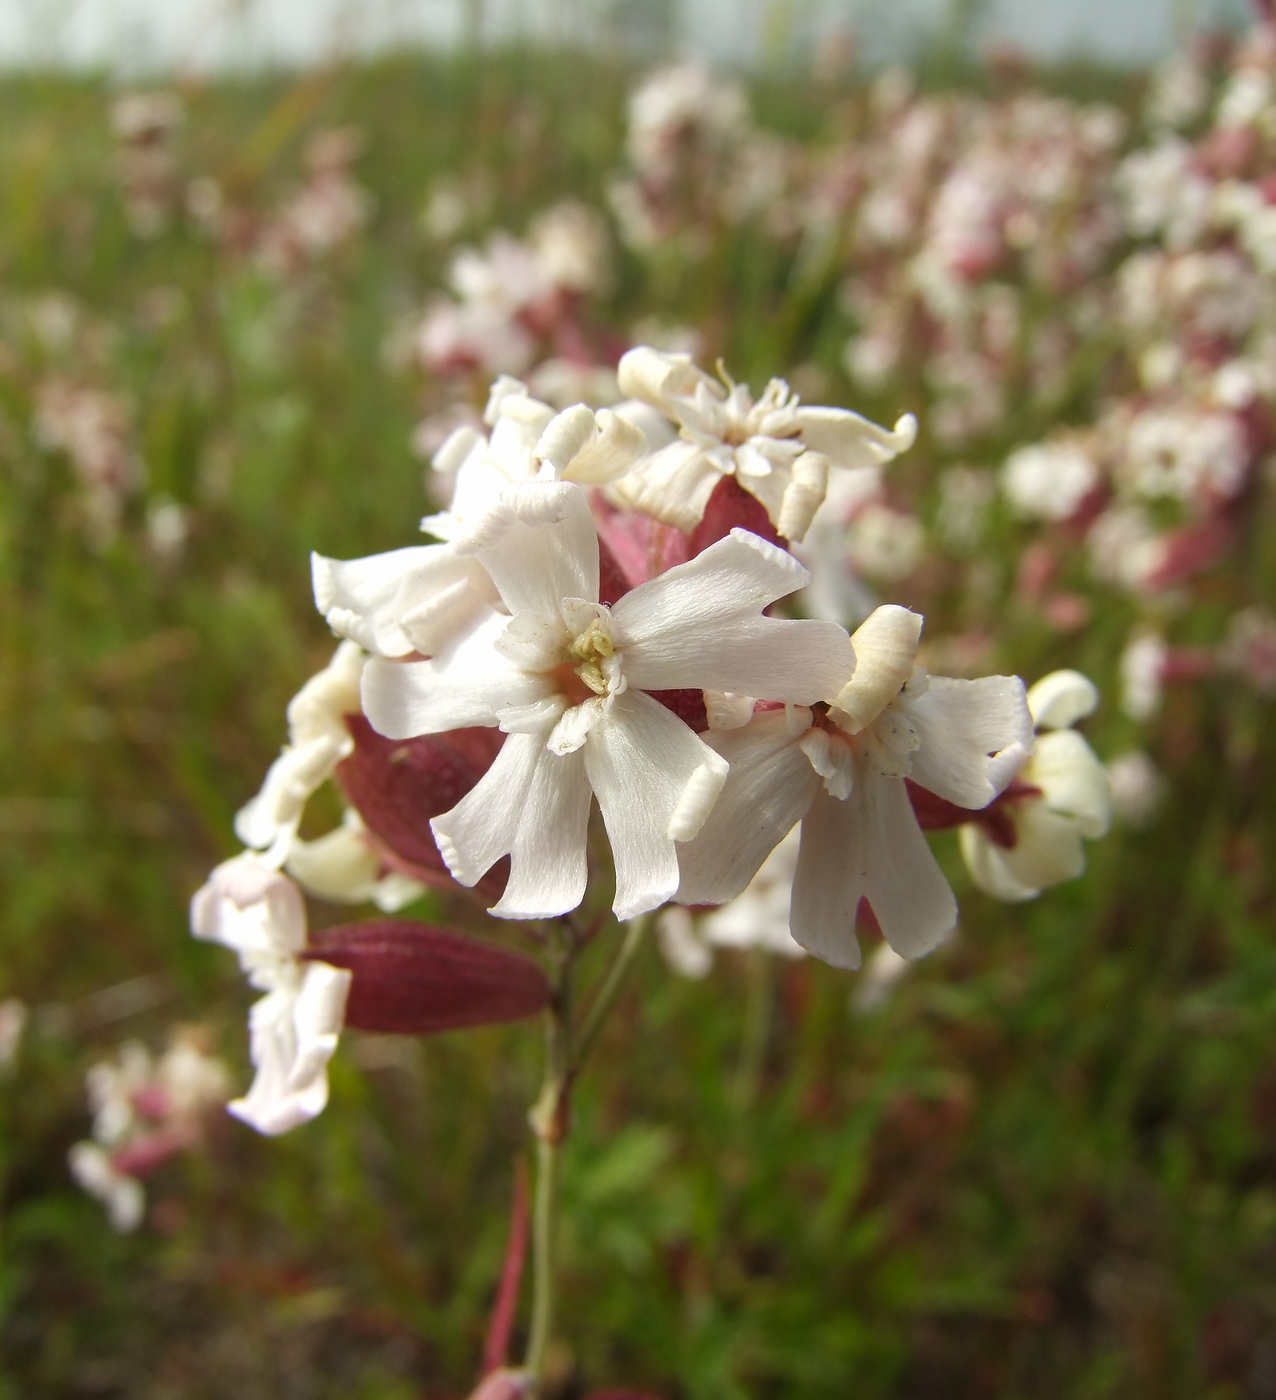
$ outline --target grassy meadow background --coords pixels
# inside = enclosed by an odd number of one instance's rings
[[[155,1400],[459,1400],[472,1385],[502,1253],[515,1163],[541,1064],[536,1024],[402,1042],[348,1033],[334,1062],[331,1106],[315,1123],[271,1142],[230,1121],[149,1181],[147,1223],[123,1238],[70,1179],[65,1154],[88,1130],[84,1071],[129,1037],[159,1048],[173,1023],[199,1023],[245,1085],[247,990],[230,956],[188,937],[185,905],[212,865],[236,850],[231,821],[283,741],[285,702],[334,646],[310,599],[308,551],[346,558],[412,543],[426,503],[412,425],[450,395],[387,355],[387,338],[444,280],[448,251],[422,233],[420,212],[440,175],[485,171],[493,196],[487,226],[521,231],[532,213],[569,194],[602,209],[608,175],[623,161],[624,97],[640,70],[605,56],[511,51],[478,56],[390,58],[285,77],[189,82],[176,147],[183,177],[211,174],[241,203],[267,209],[301,179],[301,146],[318,129],[352,122],[366,138],[355,174],[373,200],[367,228],[332,258],[285,282],[214,245],[182,218],[151,240],[131,233],[115,178],[107,83],[51,73],[0,76],[0,992],[31,1007],[30,1026],[0,1087],[0,1397]],[[562,1395],[625,1385],[673,1400],[1022,1400],[1276,1400],[1276,725],[1269,702],[1221,680],[1171,695],[1155,753],[1173,784],[1152,824],[1091,845],[1087,876],[1026,905],[1000,906],[972,889],[949,832],[935,840],[963,907],[960,933],[868,1013],[851,1010],[852,977],[820,964],[724,955],[704,982],[676,979],[650,947],[585,1080],[566,1172]],[[619,329],[650,315],[697,327],[736,375],[756,384],[806,363],[824,370],[827,398],[887,418],[925,404],[853,397],[840,365],[848,325],[831,279],[801,283],[772,244],[743,227],[705,268],[640,262],[620,248],[603,313]],[[110,545],[87,543],[66,459],[32,434],[34,384],[54,366],[124,394],[147,480]],[[1017,613],[1004,619],[994,665],[1032,677],[1060,663],[1091,670],[1106,696],[1086,733],[1105,757],[1135,741],[1108,688],[1128,619],[1103,613],[1066,640]],[[827,132],[856,92],[781,73],[750,85],[758,123],[805,140]],[[165,498],[189,508],[190,534],[180,558],[165,561],[146,545],[145,502]],[[1035,74],[1038,85],[1133,107],[1139,77],[1079,71]],[[51,349],[31,309],[54,292],[74,301],[74,329]],[[923,81],[993,88],[999,79],[936,55]],[[897,469],[926,491],[926,439]],[[1271,540],[1270,494],[1252,538]],[[316,923],[349,916],[314,904]]]

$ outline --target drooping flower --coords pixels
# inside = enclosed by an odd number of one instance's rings
[[[930,676],[915,662],[922,618],[897,605],[879,607],[852,637],[857,659],[856,673],[827,708],[771,710],[755,714],[748,725],[706,736],[731,765],[721,799],[697,839],[682,849],[679,903],[722,903],[738,895],[782,836],[801,820],[802,832],[790,913],[790,930],[798,943],[832,965],[857,968],[861,958],[854,927],[861,900],[866,901],[889,944],[905,957],[916,958],[933,949],[956,923],[956,902],[914,816],[904,778],[962,807],[981,808],[993,800],[1020,766],[1032,743],[1032,724],[1017,677],[989,677],[972,681]]]
[[[405,738],[474,725],[497,726],[509,736],[486,776],[455,808],[430,822],[441,851],[457,880],[471,886],[504,854],[513,859],[509,883],[493,913],[526,919],[560,914],[579,904],[586,882],[586,829],[592,795],[597,797],[611,841],[617,875],[615,913],[628,919],[667,900],[679,885],[676,844],[695,836],[726,775],[726,762],[650,692],[694,688],[760,694],[785,702],[809,703],[839,690],[855,666],[849,640],[836,624],[768,618],[762,610],[806,583],[809,575],[789,554],[739,528],[694,558],[629,591],[610,608],[599,603],[599,544],[587,497],[579,485],[549,482],[510,487],[467,544],[499,590],[503,611],[492,609],[473,631],[429,660],[402,664],[374,659],[365,670],[362,703],[372,725],[390,738]]]
[[[223,944],[236,952],[251,985],[267,994],[250,1011],[251,1056],[257,1074],[247,1095],[230,1103],[230,1112],[265,1135],[278,1135],[318,1115],[328,1099],[327,1065],[336,1048],[352,974],[305,957],[307,914],[298,886],[251,851],[220,864],[191,902],[191,923],[194,936]]]
[[[773,379],[756,402],[745,385],[716,381],[693,365],[689,357],[637,346],[622,358],[617,376],[623,394],[652,406],[680,427],[679,439],[648,457],[611,487],[611,495],[626,507],[647,513],[688,533],[698,524],[716,484],[723,476],[732,475],[766,507],[770,519],[784,538],[800,542],[826,493],[830,467],[849,469],[885,463],[913,444],[916,420],[905,414],[891,432],[844,408],[803,406],[784,380]]]
[[[961,851],[975,884],[998,899],[1015,902],[1034,898],[1045,888],[1079,876],[1086,866],[1082,839],[1100,839],[1109,829],[1112,812],[1111,786],[1107,771],[1082,736],[1071,727],[1095,709],[1099,696],[1093,684],[1079,672],[1064,669],[1047,675],[1029,690],[1026,701],[1038,730],[1035,747],[997,805],[997,822],[963,824],[960,828]]]

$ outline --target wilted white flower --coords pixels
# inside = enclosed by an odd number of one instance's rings
[[[960,827],[961,852],[976,884],[997,899],[1015,902],[1034,898],[1045,888],[1081,875],[1085,862],[1082,838],[1093,840],[1105,835],[1111,822],[1111,793],[1106,770],[1082,737],[1071,726],[1096,708],[1099,694],[1091,682],[1079,672],[1066,670],[1050,673],[1028,691],[1027,702],[1038,731],[1035,747],[1015,776],[1012,786],[998,804],[999,825],[968,823]]]
[[[302,956],[306,945],[305,905],[295,884],[251,851],[220,864],[191,902],[191,926],[196,937],[223,944],[236,952],[251,985],[267,993],[250,1011],[251,1056],[257,1074],[247,1095],[230,1103],[230,1112],[263,1134],[281,1134],[318,1115],[328,1099],[327,1065],[336,1048],[352,974]]]
[[[746,386],[712,380],[684,357],[637,346],[621,359],[618,376],[622,393],[656,408],[680,428],[679,439],[647,458],[610,488],[624,505],[690,532],[699,521],[718,482],[730,474],[762,503],[782,537],[800,542],[826,494],[830,468],[852,469],[884,464],[913,444],[916,420],[905,414],[889,432],[847,409],[803,406],[784,381],[773,379],[756,402]]]
[[[266,853],[265,859],[276,867],[284,861],[310,796],[331,776],[338,763],[353,750],[353,742],[345,721],[347,715],[359,713],[359,685],[365,655],[354,642],[344,641],[337,649],[330,664],[304,685],[288,705],[289,742],[268,772],[260,792],[236,816],[235,831],[245,845]]]

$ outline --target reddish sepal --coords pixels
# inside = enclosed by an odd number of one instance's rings
[[[307,956],[354,973],[346,1008],[346,1023],[355,1029],[394,1034],[426,1035],[459,1028],[516,1020],[535,1014],[548,1004],[552,991],[538,966],[525,957],[446,929],[407,920],[375,919],[335,927],[312,936]]]
[[[788,541],[779,534],[761,502],[741,487],[734,476],[726,475],[721,478],[710,497],[703,517],[690,536],[690,556],[694,557],[711,545],[724,538],[735,528],[743,528],[784,549],[788,550]]]

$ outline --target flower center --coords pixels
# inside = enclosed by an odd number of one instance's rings
[[[552,673],[558,692],[574,707],[592,699],[621,692],[626,688],[605,610],[591,604],[588,618],[570,619],[579,629],[562,654],[562,660]]]

